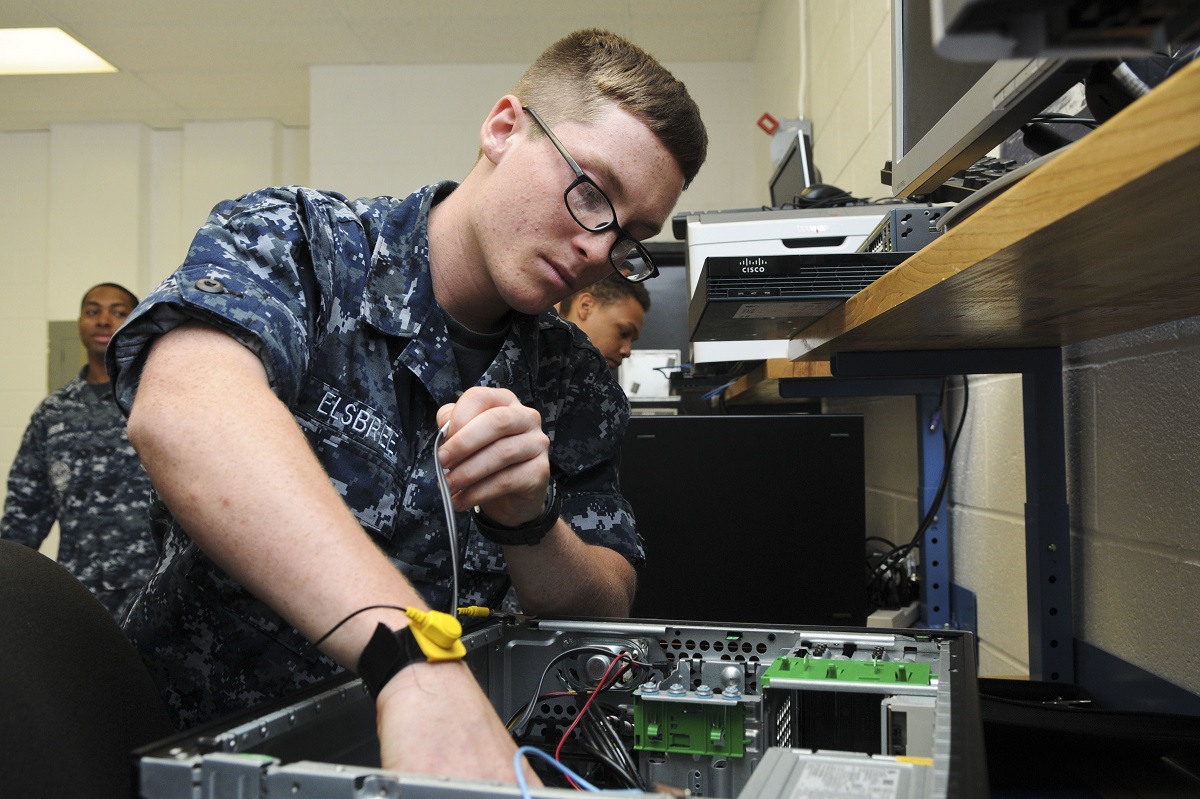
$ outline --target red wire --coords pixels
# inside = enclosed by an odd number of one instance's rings
[[[561,751],[567,739],[586,713],[600,692],[608,687],[604,684],[614,666],[623,659],[631,659],[628,653],[622,652],[610,664],[598,682],[596,687],[589,696],[583,707],[564,733],[555,751],[555,761],[561,763],[560,757]],[[579,790],[578,786],[569,777],[565,777],[571,786]]]

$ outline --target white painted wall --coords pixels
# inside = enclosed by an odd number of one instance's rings
[[[50,179],[50,132],[0,133],[0,240],[0,290],[6,299],[0,318],[0,372],[4,377],[0,385],[0,461],[5,471],[15,453],[31,413],[46,393],[47,367],[48,274]]]
[[[462,179],[476,162],[481,124],[498,99],[509,91],[524,69],[524,65],[460,65],[329,66],[312,68],[312,111],[310,163],[313,185],[352,196],[403,195],[440,179]],[[708,162],[682,197],[676,211],[737,207],[760,203],[758,185],[750,154],[756,145],[765,149],[770,141],[753,125],[758,116],[752,105],[755,66],[747,62],[691,62],[665,64],[688,88],[701,110],[710,139]],[[671,240],[669,224],[658,240]]]
[[[768,2],[763,5],[755,48],[755,81],[754,86],[755,120],[766,112],[779,121],[801,118],[805,112],[804,49],[801,45],[804,35],[799,2]],[[768,181],[774,170],[770,157],[770,139],[764,131],[753,145],[758,205],[770,205]]]

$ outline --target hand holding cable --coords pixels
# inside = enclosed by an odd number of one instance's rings
[[[440,408],[437,415],[438,425],[447,426],[449,431],[438,452],[455,508],[461,510],[474,509],[483,522],[481,528],[519,529],[533,522],[543,535],[557,520],[557,498],[551,483],[548,438],[541,428],[541,418],[536,410],[522,406],[513,393],[505,389],[472,387],[458,401]],[[504,541],[500,543],[533,543],[524,540]]]

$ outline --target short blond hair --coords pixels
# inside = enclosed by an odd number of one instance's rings
[[[682,83],[645,51],[616,34],[598,29],[587,29],[572,33],[552,45],[535,60],[520,78],[512,92],[523,104],[534,108],[550,127],[564,120],[592,123],[602,114],[606,101],[614,102],[641,121],[660,139],[676,160],[684,176],[684,188],[690,184],[706,158],[708,137],[697,106]]]

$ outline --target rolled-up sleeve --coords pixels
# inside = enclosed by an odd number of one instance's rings
[[[269,189],[217,205],[194,239],[184,263],[138,306],[112,340],[105,361],[122,411],[129,414],[149,347],[157,337],[189,321],[198,320],[224,331],[256,354],[264,365],[273,392],[289,405],[298,396],[308,362],[317,301],[311,254],[314,242],[330,235],[331,231],[309,227],[307,207],[294,189]]]
[[[572,346],[565,357],[574,366],[562,375],[558,396],[561,405],[555,412],[551,457],[563,495],[562,517],[586,543],[614,549],[637,567],[644,563],[645,555],[631,506],[620,493],[619,478],[621,448],[630,413],[628,400],[596,352]]]

